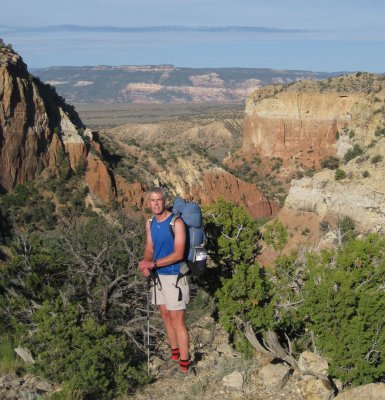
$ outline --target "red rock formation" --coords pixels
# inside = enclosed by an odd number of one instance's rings
[[[351,122],[351,110],[357,100],[357,94],[342,94],[337,92],[325,93],[317,93],[317,91],[310,93],[303,92],[292,89],[267,98],[258,99],[256,93],[248,99],[244,118],[243,147],[244,151],[257,151],[261,156],[270,157],[281,157],[285,159],[296,157],[301,161],[311,158],[317,161],[327,156],[336,154],[336,132]]]
[[[255,218],[268,217],[274,216],[278,211],[278,205],[267,200],[259,190],[253,184],[240,180],[233,175],[223,170],[207,172],[204,176],[201,186],[195,185],[191,190],[192,197],[201,200],[202,204],[209,204],[215,201],[220,197],[235,204],[245,206],[251,216]]]
[[[90,152],[87,157],[87,168],[86,172],[85,179],[91,191],[99,196],[104,202],[108,202],[112,200],[116,195],[113,183],[111,177],[105,164],[100,158]]]
[[[111,200],[115,194],[114,185],[106,166],[100,157],[89,155],[89,147],[79,133],[84,127],[78,116],[71,106],[67,105],[51,88],[30,75],[21,57],[8,48],[0,46],[0,193],[9,191],[17,185],[34,178],[44,169],[48,168],[53,172],[57,171],[61,151],[67,157],[74,171],[79,163],[87,160],[88,165],[86,179],[92,192],[106,201]],[[92,136],[90,132],[85,132],[87,136]]]
[[[144,209],[146,206],[145,202],[146,190],[140,182],[131,183],[127,183],[124,178],[120,176],[116,176],[115,180],[116,184],[117,192],[117,199],[128,213],[136,209]]]
[[[39,90],[36,84],[29,78],[26,66],[17,54],[5,48],[0,48],[0,191],[7,191],[12,189],[15,185],[35,177],[39,168],[47,166],[49,162],[47,150],[52,137],[45,103],[39,94]]]

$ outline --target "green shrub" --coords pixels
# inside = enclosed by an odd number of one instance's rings
[[[385,127],[378,126],[375,131],[375,136],[385,136]]]
[[[276,251],[281,253],[287,241],[288,235],[287,231],[284,225],[278,220],[274,220],[272,223],[266,224],[263,234],[264,241]]]
[[[374,156],[371,158],[371,162],[372,164],[376,164],[382,161],[383,161],[383,156],[381,155],[378,155]]]
[[[84,176],[85,173],[87,168],[87,164],[86,160],[80,160],[77,165],[74,173],[76,177],[80,177]]]
[[[323,252],[318,255],[309,255],[306,265],[307,275],[303,292],[303,304],[300,310],[300,316],[305,322],[307,330],[315,332],[316,345],[328,360],[330,364],[330,373],[343,381],[357,385],[384,380],[385,374],[385,300],[382,289],[385,276],[385,239],[372,235],[362,240],[350,240],[341,251],[335,251]]]
[[[326,220],[322,220],[320,223],[320,228],[321,232],[328,232],[330,229],[330,225],[328,221]]]
[[[338,226],[341,243],[337,249],[308,254],[305,258],[297,258],[295,254],[277,258],[274,271],[263,269],[252,259],[241,254],[235,258],[239,261],[232,267],[232,274],[221,278],[216,294],[219,316],[226,330],[231,334],[238,349],[247,350],[248,346],[240,328],[247,322],[259,338],[268,330],[274,330],[280,338],[290,338],[294,354],[314,346],[328,359],[330,367],[329,373],[348,384],[357,385],[373,382],[382,382],[385,377],[385,299],[383,295],[383,283],[385,279],[385,239],[375,235],[371,235],[364,239],[354,239],[355,231],[354,222],[348,217],[344,217]],[[223,203],[220,211],[228,207],[227,215],[222,221],[223,225],[216,232],[220,237],[227,222],[229,226],[225,231],[231,233],[231,207]],[[222,260],[234,257],[231,248],[222,244]],[[249,232],[242,240],[253,242],[253,236]],[[219,214],[214,214],[217,224]],[[224,238],[234,235],[226,233]]]
[[[337,169],[339,167],[339,163],[340,161],[337,157],[331,156],[328,157],[322,160],[321,161],[320,163],[322,168],[327,168],[333,170]]]
[[[9,216],[6,210],[4,210],[0,201],[0,243],[4,244],[8,241],[11,236],[12,232],[12,226],[10,220],[9,221]]]
[[[351,160],[360,155],[364,152],[358,144],[355,144],[353,148],[350,149],[345,153],[344,158],[345,163],[346,163]]]
[[[307,169],[305,172],[305,176],[311,177],[314,176],[315,172],[315,170],[313,169]]]
[[[268,301],[269,283],[265,277],[264,270],[256,263],[249,265],[240,262],[232,278],[222,280],[222,286],[216,293],[218,300],[218,305],[220,320],[227,331],[233,334],[236,332],[238,319],[242,321],[248,321],[258,330],[266,328],[273,320],[273,309]]]
[[[219,199],[217,202],[204,208],[204,222],[208,240],[208,250],[211,258],[222,271],[220,273],[231,273],[237,266],[239,262],[252,263],[259,251],[259,246],[258,242],[260,237],[258,221],[251,219],[245,208],[236,206],[229,202],[227,202],[223,199]]]
[[[14,348],[16,347],[12,339],[9,335],[0,336],[0,374],[13,374],[17,373],[20,368],[22,368],[23,364],[24,364],[21,358],[17,357]]]
[[[340,180],[346,178],[346,174],[344,170],[338,168],[335,173],[335,180]]]
[[[366,170],[362,172],[362,174],[363,178],[366,178],[370,176],[370,173]]]
[[[353,220],[349,217],[348,216],[344,216],[340,222],[339,224],[339,228],[341,233],[343,243],[347,242],[348,240],[353,238],[354,236],[355,238],[355,224]]]
[[[273,171],[277,171],[278,173],[282,165],[279,161],[277,161],[272,165],[271,170]]]
[[[75,305],[65,305],[58,303],[54,306],[46,304],[37,311],[33,318],[36,327],[30,340],[35,356],[36,361],[32,370],[41,374],[49,379],[61,383],[65,381],[69,388],[82,392],[87,398],[96,399],[110,399],[118,393],[127,393],[136,380],[133,376],[133,352],[128,345],[125,337],[110,333],[104,325],[100,325],[90,317],[84,318],[79,308]],[[147,379],[143,375],[143,380]]]
[[[133,386],[143,381],[142,364],[143,353],[132,344],[137,340],[141,342],[143,325],[135,307],[142,308],[145,300],[145,293],[137,289],[136,280],[137,260],[142,251],[143,223],[129,219],[119,219],[119,223],[112,225],[100,216],[84,218],[66,226],[62,221],[56,232],[45,233],[20,231],[19,236],[6,244],[12,249],[12,257],[0,266],[0,328],[16,343],[21,343],[32,351],[36,362],[33,371],[64,384],[65,389],[61,398],[75,399],[77,395],[90,399],[109,399],[120,393],[127,393]],[[0,344],[0,365],[13,365],[12,352],[9,343]],[[129,327],[130,337],[115,333],[118,326]]]

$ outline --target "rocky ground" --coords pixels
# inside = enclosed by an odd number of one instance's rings
[[[210,316],[204,315],[191,325],[190,330],[192,349],[196,374],[182,375],[177,369],[171,374],[166,372],[160,373],[159,368],[164,361],[155,355],[151,359],[151,372],[154,377],[153,382],[142,387],[129,398],[135,400],[170,400],[192,400],[196,399],[209,400],[217,398],[224,400],[332,400],[358,400],[362,399],[385,400],[385,383],[371,384],[348,390],[343,390],[341,382],[329,379],[326,374],[328,366],[327,361],[320,356],[310,352],[302,353],[298,360],[298,365],[294,368],[271,356],[256,352],[252,359],[247,359],[231,347],[228,341],[228,336],[221,326]],[[36,400],[49,397],[49,393],[60,389],[52,384],[31,375],[20,377],[12,375],[0,376],[0,399],[15,400],[21,399]],[[164,359],[169,351],[165,342],[159,346]]]
[[[0,377],[0,399],[9,400],[17,400],[21,399],[26,400],[36,400],[41,399],[45,394],[50,393],[57,389],[54,385],[48,382],[37,377],[31,375],[27,375],[20,377],[11,374],[7,374]]]
[[[334,398],[344,400],[352,400],[368,398],[372,400],[385,400],[385,384],[371,384],[347,391],[342,391],[342,383],[330,380],[326,375],[328,366],[327,362],[317,354],[306,352],[299,357],[298,365],[295,369],[273,357],[256,352],[253,358],[248,360],[242,355],[234,351],[228,342],[228,337],[221,327],[211,317],[205,316],[193,325],[190,331],[194,350],[196,375],[192,374],[185,376],[175,372],[173,376],[164,377],[157,371],[162,361],[158,358],[152,358],[152,372],[155,376],[154,382],[143,387],[132,398],[136,400],[168,400],[171,395],[174,400],[183,399],[213,399],[218,398],[229,400],[330,400]]]

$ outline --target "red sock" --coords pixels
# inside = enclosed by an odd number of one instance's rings
[[[179,362],[182,372],[187,372],[190,366],[190,360],[182,360],[182,358]]]
[[[179,360],[180,354],[179,348],[174,348],[176,349],[171,349],[171,359],[174,360]]]

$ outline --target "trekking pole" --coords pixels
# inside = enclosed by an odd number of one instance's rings
[[[147,367],[148,377],[150,374],[150,296],[151,280],[151,276],[148,276],[147,279],[147,359],[148,369]]]
[[[150,375],[150,295],[151,283],[153,280],[154,288],[154,300],[155,308],[157,304],[156,301],[156,289],[157,281],[159,284],[159,280],[157,276],[156,270],[152,269],[151,269],[149,270],[150,274],[146,279],[147,283],[147,357],[148,371],[148,375]]]

